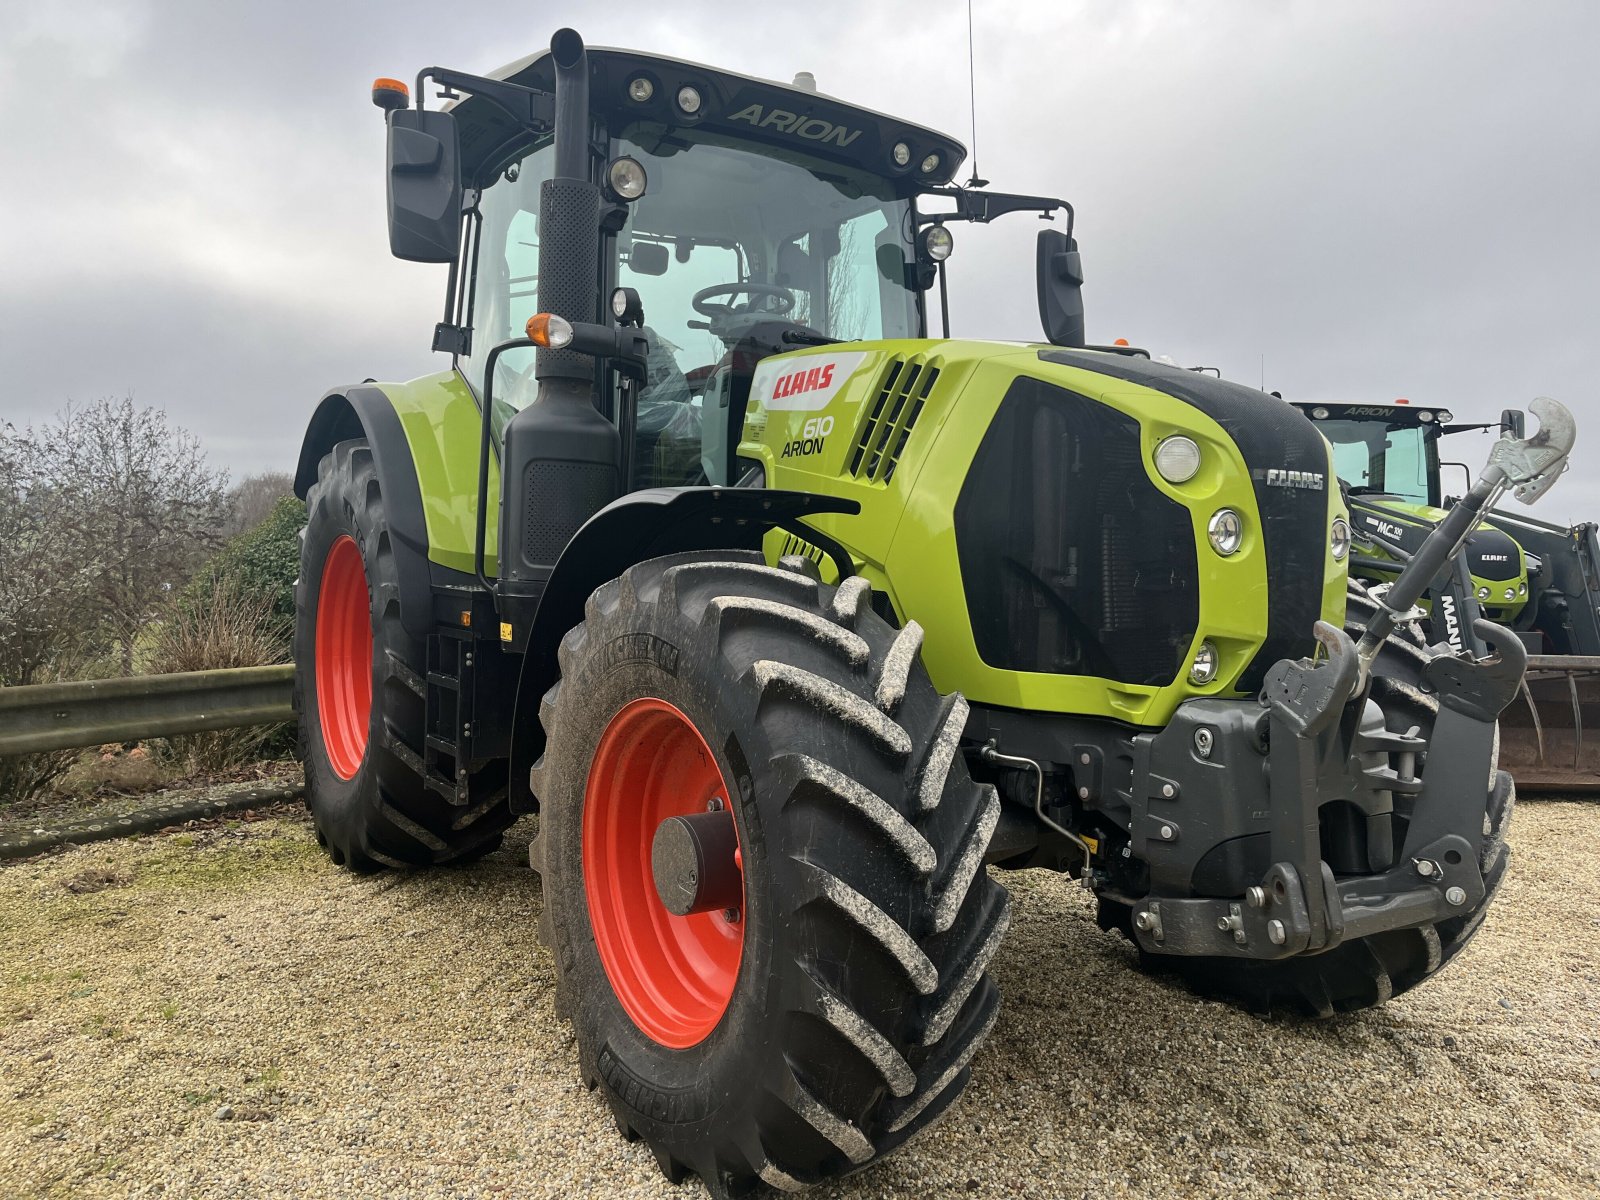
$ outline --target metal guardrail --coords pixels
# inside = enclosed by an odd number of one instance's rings
[[[293,719],[292,698],[293,665],[278,665],[0,688],[0,756],[94,746],[105,743],[275,723]]]

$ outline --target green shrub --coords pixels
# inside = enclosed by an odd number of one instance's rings
[[[229,540],[185,589],[179,607],[186,610],[212,605],[221,586],[229,587],[232,600],[261,600],[286,632],[292,628],[294,616],[294,581],[298,574],[300,555],[300,532],[306,522],[305,503],[291,496],[282,498],[259,525]]]

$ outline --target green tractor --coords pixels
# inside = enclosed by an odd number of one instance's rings
[[[1600,741],[1584,739],[1583,730],[1600,724],[1600,540],[1593,522],[1566,527],[1492,509],[1468,539],[1455,563],[1426,590],[1413,628],[1419,640],[1445,641],[1455,653],[1483,653],[1472,634],[1472,621],[1480,614],[1517,632],[1531,654],[1521,702],[1503,716],[1504,762],[1524,786],[1547,790],[1593,792],[1600,788]],[[1296,403],[1333,445],[1335,466],[1347,492],[1356,547],[1351,557],[1351,573],[1381,598],[1408,559],[1455,503],[1445,492],[1442,467],[1464,465],[1442,461],[1443,440],[1461,433],[1494,430],[1516,439],[1523,435],[1523,413],[1507,409],[1498,423],[1457,423],[1450,411],[1400,400],[1390,404]]]
[[[327,853],[355,871],[471,862],[529,813],[558,1008],[575,1026],[581,1075],[674,1180],[694,1173],[718,1197],[797,1188],[861,1169],[930,1128],[959,1096],[1000,1005],[989,971],[1012,914],[988,867],[1067,870],[1098,896],[1101,925],[1133,941],[1141,965],[1243,1005],[1330,1014],[1380,1004],[1440,971],[1477,929],[1504,871],[1512,786],[1495,762],[1495,718],[1521,678],[1522,643],[1484,622],[1485,661],[1434,654],[1391,636],[1395,612],[1347,598],[1348,516],[1314,423],[1259,392],[1086,345],[1072,210],[1064,201],[951,186],[965,150],[948,136],[816,92],[645,53],[594,49],[563,29],[544,52],[483,78],[436,68],[373,89],[387,120],[390,248],[403,259],[449,264],[445,312],[433,339],[450,369],[409,383],[366,383],[329,392],[311,418],[296,477],[309,509],[298,595],[297,688],[309,808]],[[928,335],[953,227],[1020,211],[1065,218],[1039,234],[1035,281],[1048,343],[979,343]],[[1522,457],[1486,470],[1475,500],[1559,470],[1559,457],[1515,443]],[[1448,555],[1465,532],[1447,520],[1416,560]],[[453,100],[442,112],[421,103],[430,80]]]

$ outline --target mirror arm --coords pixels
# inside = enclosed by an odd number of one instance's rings
[[[508,82],[485,78],[446,68],[430,67],[418,72],[414,97],[417,109],[423,109],[425,81],[430,78],[437,84],[451,92],[460,90],[490,102],[519,124],[537,131],[547,131],[554,126],[554,97],[548,93]]]
[[[1024,211],[1038,212],[1041,219],[1052,220],[1055,210],[1064,210],[1067,216],[1066,233],[1071,237],[1076,214],[1071,204],[1062,199],[1019,194],[983,192],[962,188],[927,188],[919,194],[942,197],[954,201],[956,208],[954,213],[918,214],[918,225],[952,220],[985,223],[1013,212]]]

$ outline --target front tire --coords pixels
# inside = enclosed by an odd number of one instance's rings
[[[1009,922],[1008,896],[981,865],[1000,807],[993,789],[973,783],[956,748],[967,708],[959,696],[939,697],[917,661],[920,628],[892,629],[871,611],[865,580],[849,579],[839,590],[747,555],[732,559],[682,555],[645,562],[598,590],[560,648],[561,678],[540,709],[549,742],[532,780],[541,802],[540,833],[531,853],[546,899],[540,933],[556,959],[559,1011],[574,1022],[584,1080],[604,1092],[624,1136],[646,1140],[670,1180],[695,1172],[717,1197],[800,1187],[860,1169],[906,1142],[938,1118],[966,1086],[970,1060],[996,1019],[999,995],[984,971]],[[737,859],[718,862],[724,907],[674,917],[653,886],[649,842],[663,820],[704,814],[726,801],[737,833]]]
[[[299,754],[304,764],[307,802],[319,841],[334,862],[360,872],[465,861],[493,850],[512,819],[505,797],[503,764],[489,764],[470,780],[476,801],[460,808],[427,787],[422,776],[425,721],[426,647],[402,628],[399,610],[399,580],[380,480],[366,440],[338,442],[319,464],[318,479],[306,495],[308,514],[296,591],[294,704],[299,720]]]

